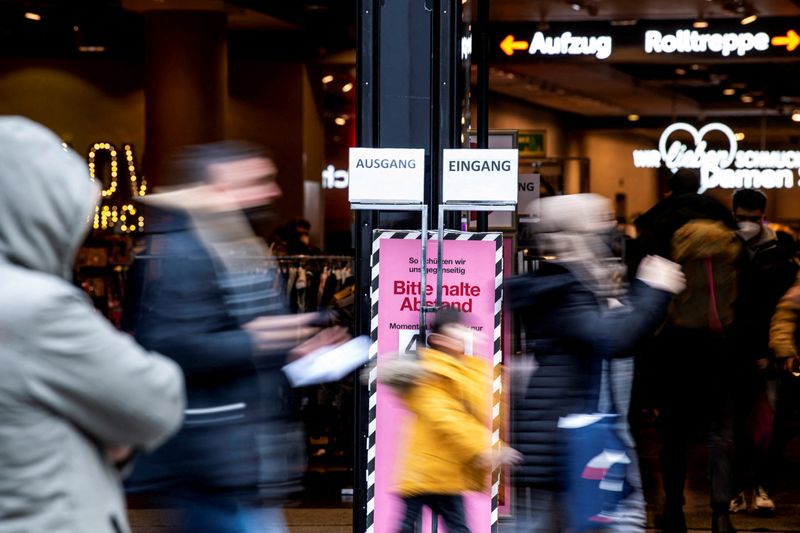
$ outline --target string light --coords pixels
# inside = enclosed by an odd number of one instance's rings
[[[93,145],[88,154],[88,163],[89,173],[92,181],[96,181],[99,175],[102,180],[101,166],[97,159],[99,153],[104,151],[109,153],[110,177],[108,187],[101,192],[103,205],[96,208],[92,223],[92,227],[96,230],[112,230],[117,229],[125,234],[144,230],[144,216],[133,219],[137,212],[134,204],[113,205],[113,198],[117,192],[120,170],[120,164],[117,148],[109,142],[98,142]],[[131,198],[144,197],[147,193],[147,186],[145,178],[137,175],[133,146],[126,143],[123,147],[125,161],[124,162],[129,178]],[[133,225],[134,221],[139,223]]]

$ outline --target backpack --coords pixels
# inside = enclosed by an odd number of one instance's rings
[[[684,328],[721,333],[735,318],[734,307],[738,294],[738,262],[742,249],[741,241],[735,232],[722,223],[708,220],[693,220],[683,225],[674,235],[671,242],[673,260],[680,264],[686,277],[687,287],[672,303],[669,310],[670,321],[673,325]]]

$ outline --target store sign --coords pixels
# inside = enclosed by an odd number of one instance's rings
[[[322,178],[321,185],[323,189],[347,189],[349,185],[349,174],[347,170],[338,170],[332,165],[328,165],[322,172],[321,176]]]
[[[800,167],[800,151],[767,151],[739,150],[735,135],[731,128],[722,123],[710,123],[698,129],[687,123],[675,123],[665,129],[660,138],[658,150],[637,150],[633,152],[634,166],[638,168],[658,168],[663,166],[674,172],[680,169],[698,169],[701,179],[701,193],[711,188],[738,189],[747,188],[770,189],[789,189],[795,186]],[[720,149],[711,149],[709,142],[714,142]]]
[[[466,60],[470,58],[472,54],[472,43],[473,39],[471,34],[469,34],[461,37],[461,59]]]
[[[443,154],[443,201],[446,202],[515,204],[517,200],[518,149],[444,149]]]
[[[424,149],[349,148],[349,177],[350,181],[349,198],[351,203],[421,204],[424,199],[424,191],[425,153]]]
[[[768,50],[770,46],[770,36],[764,32],[753,33],[749,32],[733,33],[704,33],[694,30],[685,29],[670,33],[664,33],[654,30],[645,31],[644,51],[649,54],[673,54],[680,53],[697,54],[710,53],[717,54],[727,57],[733,55],[742,57],[752,52],[763,52]]]
[[[579,36],[567,31],[555,36],[546,36],[542,31],[535,31],[530,41],[518,40],[511,34],[507,35],[500,44],[500,48],[507,56],[511,56],[517,51],[527,51],[528,55],[534,56],[538,55],[551,56],[593,56],[600,60],[607,59],[613,51],[613,40],[611,36]]]

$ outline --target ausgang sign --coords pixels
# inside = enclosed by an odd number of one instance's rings
[[[737,189],[748,188],[771,189],[789,189],[795,187],[800,166],[800,151],[767,151],[739,150],[735,135],[731,128],[722,123],[709,123],[698,129],[687,123],[675,123],[666,128],[660,137],[658,150],[637,150],[633,152],[634,166],[638,168],[658,168],[663,166],[674,172],[680,169],[697,169],[701,178],[701,192],[714,188]],[[710,149],[711,142],[717,149]]]
[[[424,149],[411,149],[357,148],[349,149],[349,202],[354,203],[419,204],[423,203],[424,179]]]

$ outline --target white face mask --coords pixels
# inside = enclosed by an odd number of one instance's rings
[[[753,239],[758,236],[761,231],[761,225],[751,221],[745,221],[737,223],[739,228],[737,232],[746,242],[750,242]]]

